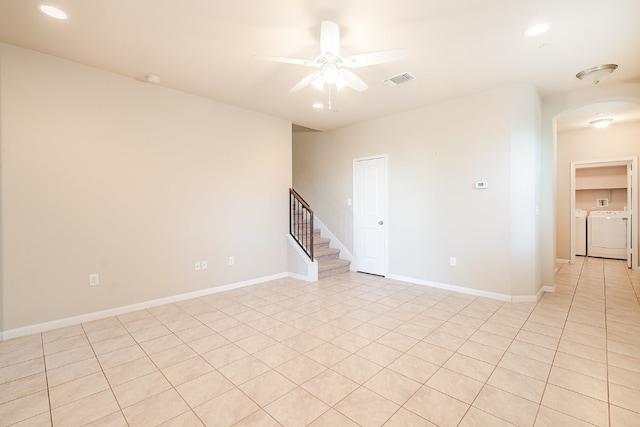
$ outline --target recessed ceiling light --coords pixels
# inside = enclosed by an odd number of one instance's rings
[[[311,106],[316,109],[320,109],[324,108],[324,105],[321,103],[316,103]]]
[[[46,5],[42,5],[39,7],[42,12],[51,17],[57,19],[63,20],[68,18],[68,15],[62,10],[53,6]]]
[[[547,23],[539,23],[527,29],[524,34],[529,37],[538,35],[543,33],[549,30],[551,24]]]
[[[609,126],[613,120],[612,118],[601,118],[603,119],[598,119],[590,122],[591,125],[596,128],[605,128]]]

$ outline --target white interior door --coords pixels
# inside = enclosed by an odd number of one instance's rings
[[[354,260],[357,271],[384,276],[386,272],[386,167],[387,160],[386,156],[354,160],[354,201],[353,205],[354,213]]]

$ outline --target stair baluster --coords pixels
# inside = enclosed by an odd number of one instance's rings
[[[289,230],[290,234],[311,260],[314,261],[314,237],[313,233],[314,225],[314,212],[306,202],[294,189],[290,188],[290,213]]]

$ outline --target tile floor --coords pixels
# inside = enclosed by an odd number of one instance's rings
[[[640,426],[640,273],[627,270],[621,261],[581,258],[575,265],[561,265],[556,277],[557,292],[545,295],[539,303],[506,303],[349,272],[312,284],[286,279],[119,316],[0,343],[0,424],[22,426],[304,426],[575,426]]]

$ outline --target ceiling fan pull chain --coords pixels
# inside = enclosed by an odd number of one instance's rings
[[[328,109],[330,111],[332,111],[332,87],[333,86],[329,85],[329,91],[328,89],[329,94]]]

